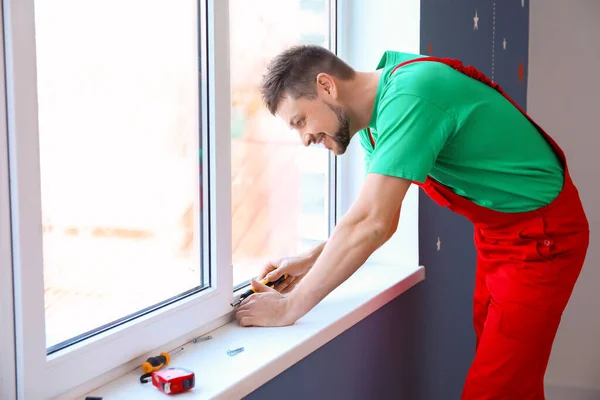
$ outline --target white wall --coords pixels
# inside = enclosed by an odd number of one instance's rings
[[[337,2],[341,8],[338,24],[339,56],[356,69],[362,71],[370,71],[375,70],[384,52],[390,50],[419,54],[420,40],[420,0],[342,0]],[[413,185],[407,194],[403,203],[399,225],[397,232],[385,245],[372,255],[370,260],[388,264],[417,265],[419,261],[418,246],[418,188]],[[341,178],[345,189],[340,195],[341,209],[345,212],[352,204],[358,195],[364,179],[364,154],[357,135],[352,141],[346,154],[340,158],[340,167],[344,173]]]
[[[565,151],[575,183],[579,188],[591,226],[591,241],[586,264],[565,312],[562,325],[559,330],[551,358],[546,378],[549,389],[548,396],[549,400],[565,398],[557,389],[553,397],[551,386],[558,386],[597,390],[592,398],[600,399],[600,179],[600,124],[598,120],[600,113],[600,0],[531,0],[530,21],[528,111],[558,142]]]

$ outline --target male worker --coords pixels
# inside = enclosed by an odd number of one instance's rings
[[[252,281],[258,293],[244,300],[236,313],[241,326],[277,326],[293,324],[359,268],[396,230],[403,199],[411,183],[419,185],[437,203],[467,217],[474,224],[477,255],[474,315],[477,349],[463,389],[463,399],[544,399],[543,380],[553,341],[563,312],[583,264],[589,241],[589,227],[577,190],[571,180],[563,152],[501,89],[476,70],[453,60],[433,58],[387,51],[374,72],[357,72],[326,49],[314,46],[296,46],[282,53],[271,62],[261,87],[266,107],[296,130],[304,144],[321,143],[336,155],[343,154],[356,132],[366,153],[367,176],[357,201],[339,223],[326,243],[307,254],[270,263],[263,272],[271,281],[286,273],[291,276],[276,290]]]

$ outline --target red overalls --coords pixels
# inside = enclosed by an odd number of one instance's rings
[[[424,184],[416,183],[438,204],[466,217],[474,224],[477,259],[473,317],[476,336],[476,355],[467,375],[461,399],[544,400],[543,381],[553,342],[563,313],[584,262],[589,242],[589,226],[578,192],[571,179],[563,151],[501,88],[472,67],[465,67],[457,60],[428,57],[401,63],[393,70],[413,62],[434,61],[443,63],[498,90],[534,124],[552,146],[563,164],[565,177],[561,194],[550,204],[535,211],[515,213],[499,212],[482,207],[456,194],[447,187],[429,177]]]

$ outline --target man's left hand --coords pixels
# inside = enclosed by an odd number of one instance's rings
[[[292,325],[298,318],[289,299],[276,290],[265,285],[252,278],[252,285],[256,292],[244,300],[239,306],[236,312],[236,318],[241,326],[283,326]]]

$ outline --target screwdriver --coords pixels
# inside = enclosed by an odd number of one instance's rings
[[[267,278],[263,278],[260,282],[265,285],[269,287],[273,287],[276,286],[287,278],[288,276],[289,275],[285,274],[273,282],[269,282]],[[243,293],[237,301],[230,305],[234,307],[238,305],[246,298],[255,293],[255,290],[252,286],[250,289]]]
[[[156,356],[150,357],[142,364],[141,368],[144,373],[140,378],[140,383],[146,383],[148,378],[152,375],[152,372],[156,371],[169,364],[171,360],[171,357],[180,352],[185,348],[182,347],[178,349],[170,352],[163,352]]]

